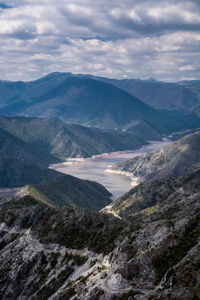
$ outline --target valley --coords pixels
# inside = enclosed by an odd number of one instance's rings
[[[131,187],[131,180],[127,177],[113,173],[106,172],[109,166],[115,164],[120,163],[136,156],[160,149],[160,148],[169,143],[168,139],[163,141],[153,141],[149,143],[149,145],[144,146],[139,149],[132,151],[113,152],[99,155],[84,159],[67,159],[66,162],[51,165],[50,168],[60,172],[72,175],[82,179],[96,181],[100,183],[106,187],[112,194],[114,200],[121,196],[128,191]]]
[[[52,73],[42,78],[29,82],[0,82],[0,91],[2,95],[0,106],[0,176],[0,298],[4,300],[131,300],[197,300],[200,293],[199,268],[200,230],[199,226],[200,192],[199,188],[200,172],[200,146],[198,84],[183,82],[171,84],[152,80],[117,80],[80,74],[64,73]]]
[[[145,0],[105,1],[77,0],[71,1],[35,0],[2,0],[0,6],[0,300],[200,300],[200,70],[199,66],[200,18],[200,0]]]

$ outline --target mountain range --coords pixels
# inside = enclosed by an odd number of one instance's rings
[[[59,163],[69,157],[87,157],[107,152],[136,149],[147,143],[145,140],[138,137],[134,133],[103,130],[95,128],[88,128],[78,125],[66,124],[58,120],[43,119],[39,118],[13,117],[0,116],[0,187],[18,187],[30,184],[36,184],[53,179],[58,177],[59,173],[53,170],[47,169],[51,163]]]
[[[105,78],[97,77],[97,79],[107,82],[125,91],[138,98],[147,104],[151,106],[156,109],[161,109],[174,110],[181,111],[187,113],[192,111],[195,113],[197,107],[200,107],[199,87],[200,81],[190,82],[193,84],[175,83],[170,83],[154,80],[127,79],[121,80],[109,79]]]
[[[5,131],[29,144],[29,147],[34,149],[37,148],[41,153],[45,152],[48,158],[51,154],[51,159],[49,159],[49,163],[58,162],[69,157],[87,157],[108,152],[137,149],[146,143],[146,140],[134,133],[108,130],[103,130],[96,128],[90,128],[72,124],[67,124],[58,120],[54,119],[31,118],[25,117],[12,117],[0,116],[0,128]],[[151,134],[152,140],[160,137],[155,134]]]
[[[0,299],[49,300],[171,300],[200,300],[200,189],[199,185],[200,173],[200,148],[199,111],[200,104],[199,81],[171,83],[159,82],[153,79],[145,80],[116,80],[88,75],[65,73],[52,73],[38,80],[30,82],[12,82],[0,81],[1,102],[0,107],[0,175],[0,187],[4,188],[0,200]],[[97,182],[79,179],[48,168],[50,164],[64,161],[67,158],[87,157],[106,152],[136,149],[147,143],[149,139],[160,140],[163,136],[173,138],[174,142],[168,144],[159,150],[139,156],[113,167],[113,172],[125,172],[139,180],[140,184],[115,201],[110,200],[111,193]]]
[[[0,107],[0,113],[12,116],[16,115],[23,116],[36,117],[57,118],[67,122],[93,127],[99,127],[109,129],[131,129],[138,133],[152,131],[158,134],[168,134],[174,131],[195,127],[199,124],[199,119],[195,114],[189,115],[176,110],[175,112],[171,113],[165,110],[158,110],[150,106],[126,91],[112,84],[106,79],[98,78],[85,75],[75,75],[68,73],[52,73],[38,80],[30,82],[0,82],[0,92],[2,96]],[[183,101],[187,107],[189,102],[193,105],[197,105],[198,101],[193,94],[183,96],[188,99]],[[175,89],[186,90],[185,94],[190,93],[185,87],[173,85]],[[147,86],[138,89],[145,93]],[[169,100],[169,95],[164,96],[168,98],[168,102],[173,100]],[[180,91],[179,98],[183,98]],[[162,109],[167,107],[161,104]],[[157,83],[156,89],[160,87]],[[148,85],[149,81],[144,83]],[[158,95],[157,99],[162,97]],[[155,98],[153,94],[151,98]],[[166,94],[164,90],[163,94]]]

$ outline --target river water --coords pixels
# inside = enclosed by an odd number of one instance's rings
[[[79,178],[84,179],[95,181],[100,183],[106,187],[112,194],[114,199],[118,198],[127,192],[132,188],[131,183],[131,179],[122,175],[106,172],[110,165],[116,164],[148,152],[159,149],[170,141],[157,141],[149,142],[150,144],[142,147],[142,148],[132,151],[128,151],[107,153],[100,155],[94,156],[90,158],[84,159],[67,159],[66,162],[52,165],[49,167],[63,173],[71,175]]]

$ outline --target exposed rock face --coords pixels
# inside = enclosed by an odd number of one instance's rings
[[[31,197],[27,197],[11,202],[4,203],[0,206],[1,240],[0,238],[1,252],[0,272],[1,276],[1,299],[79,299],[84,300],[103,299],[175,299],[186,300],[199,299],[200,291],[200,239],[200,191],[199,187],[200,171],[188,175],[174,180],[154,182],[153,190],[149,183],[143,184],[134,189],[121,199],[105,210],[114,212],[121,215],[122,219],[118,218],[106,213],[98,213],[76,208],[53,209],[40,204]]]
[[[138,181],[142,182],[145,181],[151,181],[163,178],[175,177],[187,174],[193,170],[200,167],[200,133],[199,131],[184,137],[177,141],[167,145],[160,149],[160,150],[145,154],[124,162],[112,167],[112,171],[113,170],[131,173],[133,178],[136,177]]]
[[[194,194],[194,198],[199,195],[199,190],[200,170],[185,176],[176,178],[172,178],[167,180],[162,179],[156,181],[143,183],[132,189],[127,193],[115,201],[111,203],[110,207],[106,207],[103,211],[107,211],[109,210],[122,217],[128,218],[136,214],[146,210],[150,210],[150,208],[158,210],[160,206],[164,205],[165,203],[169,203],[169,205],[174,205],[175,202],[183,200],[190,196],[191,198]]]

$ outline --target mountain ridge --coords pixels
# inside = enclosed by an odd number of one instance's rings
[[[194,114],[190,116],[179,111],[175,115],[166,111],[160,111],[155,109],[124,90],[116,86],[107,79],[87,75],[64,73],[53,73],[35,81],[24,83],[0,83],[0,91],[3,96],[0,107],[0,113],[8,115],[23,115],[39,117],[56,118],[72,123],[76,123],[86,126],[95,126],[110,129],[134,129],[135,123],[139,122],[144,132],[147,126],[158,134],[168,134],[174,131],[195,127],[199,121],[198,117]],[[178,89],[185,89],[179,85],[173,85]],[[141,81],[145,84],[154,84],[147,81]],[[155,87],[160,86],[161,83],[154,83]],[[147,90],[142,87],[141,91]],[[192,97],[190,94],[190,105]],[[197,103],[198,99],[193,101]],[[137,128],[138,133],[140,128]],[[159,109],[164,107],[162,105]],[[185,88],[188,93],[190,92]],[[165,95],[165,98],[169,96]]]
[[[99,210],[110,203],[111,203],[111,194],[105,187],[100,184],[96,182],[85,180],[80,179],[70,175],[64,174],[48,181],[39,183],[34,185],[29,185],[24,187],[18,191],[18,197],[31,196],[39,202],[43,203],[52,207],[68,207],[72,206],[86,208],[92,210]]]
[[[139,201],[147,204],[149,208],[136,210],[130,215],[124,215],[121,220],[110,214],[99,212],[92,212],[82,208],[67,207],[63,208],[52,208],[40,203],[30,196],[23,197],[0,205],[0,247],[2,256],[0,258],[0,278],[2,286],[0,294],[3,300],[17,296],[32,300],[36,298],[61,300],[77,297],[81,300],[101,299],[105,300],[120,299],[168,299],[187,300],[198,299],[199,291],[199,273],[200,247],[199,240],[200,232],[199,221],[200,217],[199,212],[200,204],[199,199],[199,170],[183,177],[162,182],[158,181],[153,184],[157,195],[157,200],[149,183],[141,184],[140,188]],[[151,197],[153,201],[153,207],[150,202]],[[15,272],[11,271],[16,265]],[[136,188],[132,192],[136,194]]]
[[[181,176],[186,174],[200,167],[200,131],[187,135],[176,141],[165,146],[159,150],[144,154],[114,166],[112,166],[111,171],[115,172],[116,171],[128,172],[134,178],[135,176],[138,181],[152,181],[157,179]]]
[[[148,143],[144,139],[140,138],[136,133],[129,132],[102,130],[97,128],[89,128],[74,124],[66,124],[59,120],[53,119],[32,118],[24,117],[12,117],[0,116],[0,128],[22,140],[30,145],[36,146],[40,149],[50,153],[55,158],[52,162],[57,159],[58,162],[69,157],[87,157],[107,152],[120,151],[129,149],[132,150],[138,148]],[[149,136],[153,139],[160,139],[159,135],[149,132]]]

